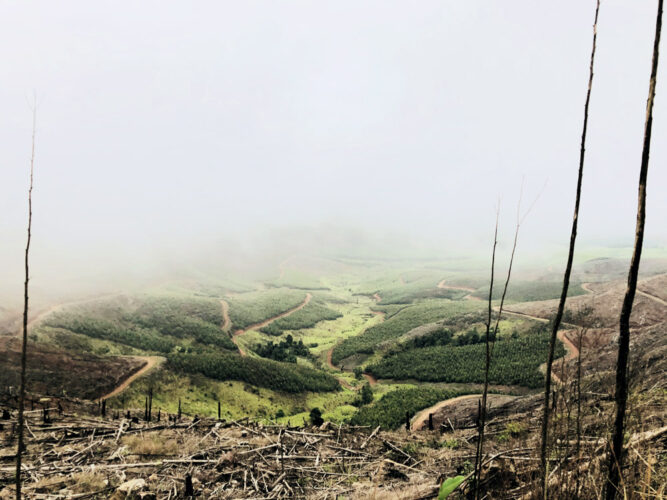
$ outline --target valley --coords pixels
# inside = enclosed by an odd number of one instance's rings
[[[369,262],[328,263],[320,268],[295,256],[280,264],[278,278],[244,282],[242,291],[219,283],[174,282],[141,292],[112,294],[52,306],[31,319],[30,330],[29,396],[34,402],[54,401],[79,408],[106,408],[107,415],[143,415],[150,395],[152,413],[199,422],[227,422],[234,429],[274,428],[308,428],[317,410],[327,426],[374,430],[392,442],[403,441],[401,450],[414,457],[414,446],[426,453],[422,439],[445,436],[438,446],[466,449],[458,436],[473,432],[483,385],[484,333],[489,300],[481,272],[439,269],[433,264],[408,267]],[[526,425],[536,412],[543,383],[549,324],[557,301],[557,288],[550,283],[521,276],[510,288],[493,345],[493,359],[489,375],[489,411],[493,422],[512,420],[498,431],[497,444],[527,436]],[[558,338],[552,377],[559,391],[571,387],[579,361],[585,374],[598,382],[587,382],[587,390],[601,394],[608,390],[601,380],[611,375],[613,359],[612,331],[623,285],[620,280],[576,282]],[[640,332],[637,345],[665,346],[663,333],[667,314],[660,295],[667,289],[667,273],[656,272],[641,278],[633,319]],[[9,362],[2,386],[9,401],[16,382],[15,364]],[[6,349],[16,354],[17,339],[7,333],[0,338]],[[494,324],[499,311],[499,301],[493,297],[491,304]],[[300,287],[286,284],[298,275]],[[586,263],[576,271],[583,277]]]

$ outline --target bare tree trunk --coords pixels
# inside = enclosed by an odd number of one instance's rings
[[[628,283],[621,311],[619,324],[620,330],[615,392],[616,412],[612,449],[609,461],[609,472],[606,499],[612,500],[616,497],[622,469],[623,455],[624,420],[627,402],[628,386],[627,371],[630,335],[630,318],[637,285],[639,268],[642,250],[646,213],[646,189],[650,150],[652,127],[652,116],[656,85],[663,9],[663,0],[659,0],[658,5],[653,52],[652,66],[646,112],[645,128],[638,191],[638,207],[636,227],[635,243],[628,276]]]
[[[16,465],[16,499],[20,500],[21,496],[21,477],[22,455],[24,447],[24,410],[26,386],[27,348],[28,309],[29,261],[29,253],[31,238],[33,177],[34,169],[35,147],[36,119],[36,101],[33,106],[33,116],[32,141],[30,167],[30,181],[28,195],[28,215],[27,240],[25,252],[25,271],[23,325],[20,382],[20,387],[18,409],[18,439]]]
[[[576,462],[578,463],[581,457],[581,385],[582,363],[583,338],[587,329],[580,329],[578,333],[578,340],[577,373],[576,386],[577,402],[576,425]],[[575,498],[579,498],[581,478],[581,473],[577,472],[576,476],[575,493]]]
[[[479,489],[482,469],[483,455],[484,434],[486,419],[490,365],[492,357],[493,349],[498,332],[500,320],[508,287],[510,280],[521,221],[520,210],[521,202],[521,198],[517,208],[517,219],[512,250],[506,279],[496,321],[493,332],[493,344],[491,343],[490,334],[491,315],[492,309],[493,272],[495,261],[495,252],[497,241],[497,236],[498,218],[497,216],[492,259],[492,272],[488,311],[488,316],[486,332],[486,354],[485,377],[482,401],[480,409],[479,436],[476,457],[475,484],[475,499],[479,499]]]
[[[492,316],[492,303],[495,263],[495,259],[497,244],[499,209],[498,207],[496,214],[496,218],[494,234],[494,241],[492,251],[492,257],[490,283],[488,302],[488,315],[486,325],[486,358],[485,371],[484,388],[482,400],[482,407],[486,409],[486,405],[488,386],[488,379],[491,355],[489,341]],[[484,428],[485,414],[484,410],[480,410],[480,418],[479,433],[475,461],[475,499],[479,499],[479,488],[481,476],[481,469],[483,446]]]
[[[549,413],[549,399],[551,392],[551,373],[558,330],[560,326],[563,314],[568,291],[573,260],[576,239],[585,154],[585,149],[588,121],[588,113],[593,80],[597,33],[597,28],[600,0],[597,0],[593,30],[594,31],[589,71],[589,79],[584,111],[584,117],[581,141],[579,165],[575,204],[571,233],[568,257],[564,277],[563,286],[556,316],[553,322],[545,377],[545,385],[541,434],[541,446],[540,457],[543,494],[547,499],[548,464],[547,460]]]

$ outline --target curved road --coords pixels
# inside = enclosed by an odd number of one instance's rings
[[[663,306],[667,306],[667,301],[664,300],[656,296],[643,291],[638,288],[636,289],[637,293],[643,296],[653,300],[663,305]]]
[[[482,398],[483,394],[470,394],[468,395],[464,395],[438,402],[433,406],[420,411],[413,419],[411,426],[411,430],[414,431],[421,430],[426,422],[428,421],[428,417],[430,413],[434,413],[443,408],[459,402],[459,401],[469,399]],[[488,396],[489,400],[495,396],[500,396],[497,394],[489,394]],[[519,396],[503,395],[502,396],[510,398],[514,398]]]
[[[297,306],[273,317],[256,324],[251,325],[244,329],[237,330],[232,336],[232,341],[236,344],[239,349],[240,356],[246,356],[246,352],[239,346],[236,337],[240,336],[249,331],[259,329],[279,319],[290,315],[306,306],[310,301],[312,297],[312,293],[307,293],[303,302]]]
[[[573,359],[577,357],[579,353],[578,349],[570,339],[565,335],[566,331],[558,330],[557,335],[558,339],[563,343],[568,351],[568,354],[563,358],[566,361]],[[529,314],[503,309],[503,313],[504,313],[538,321],[544,323],[549,323],[548,319],[530,315]],[[552,368],[552,377],[557,383],[561,384],[562,382],[558,376],[553,371],[553,366]],[[561,322],[562,325],[567,326],[574,329],[578,328],[577,325]],[[540,366],[540,371],[545,368],[546,362]],[[498,306],[494,307],[494,311],[498,312]]]
[[[430,407],[420,411],[414,418],[411,424],[411,430],[414,431],[421,430],[428,418],[429,414],[456,403],[462,400],[477,398],[481,398],[483,394],[470,394],[456,397],[441,401]]]
[[[445,407],[458,402],[462,400],[482,397],[482,394],[472,394],[457,397],[441,401],[430,407],[419,412],[414,418],[410,428],[414,431],[420,430],[428,419],[429,413],[433,413]],[[559,331],[557,335],[559,339],[563,342],[568,350],[565,360],[569,360],[577,357],[579,352],[577,348],[567,337],[564,331]],[[527,314],[509,311],[504,309],[502,313],[512,314],[541,322],[548,322],[549,320],[535,316],[531,316]],[[552,373],[552,377],[557,383],[561,383],[560,379],[557,375]],[[440,285],[445,283],[443,282],[439,283],[439,288],[443,288]],[[497,313],[498,308],[494,307]]]
[[[336,346],[334,346],[327,351],[326,362],[330,369],[335,370],[339,370],[332,364],[332,355],[333,351]],[[363,377],[369,382],[369,385],[373,386],[378,383],[376,378],[372,375],[367,373],[362,373]],[[357,391],[360,390],[360,387],[354,387],[349,384],[344,380],[340,378],[338,378],[339,383],[345,388]]]
[[[146,361],[146,365],[126,379],[118,386],[113,390],[107,394],[102,396],[94,401],[97,402],[116,396],[123,392],[134,381],[165,361],[165,358],[160,356],[131,356],[132,358],[139,359]]]
[[[472,295],[472,293],[476,291],[475,289],[468,287],[458,286],[454,286],[446,285],[446,280],[444,279],[437,284],[437,288],[442,289],[449,289],[453,290],[466,291],[470,293],[462,298],[468,300],[475,300],[479,301],[483,299]]]
[[[469,287],[457,286],[446,285],[446,280],[444,279],[437,284],[437,288],[444,289],[449,289],[465,291],[472,292],[477,291],[474,289]]]

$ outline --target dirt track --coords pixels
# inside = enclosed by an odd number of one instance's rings
[[[457,286],[446,285],[446,280],[444,279],[437,284],[437,288],[444,289],[448,289],[465,291],[472,292],[470,293],[477,291],[474,289],[469,287]]]
[[[654,295],[648,293],[641,290],[637,289],[637,293],[648,298],[653,300],[663,305],[663,306],[667,306],[667,302],[660,298]]]
[[[100,397],[95,401],[99,401],[116,396],[124,391],[133,382],[138,378],[144,375],[156,366],[164,362],[166,358],[159,356],[131,356],[134,358],[146,361],[146,365],[129,377],[113,390],[109,393]]]
[[[224,300],[220,300],[222,308],[223,322],[221,326],[222,331],[227,331],[228,329],[231,325],[231,321],[229,315],[229,304]]]
[[[337,370],[337,368],[333,365],[332,360],[332,354],[335,346],[327,351],[326,361],[329,368],[333,370]],[[342,386],[348,389],[357,391],[360,390],[360,387],[354,387],[349,384],[343,379],[337,377],[337,379]],[[377,380],[370,374],[364,373],[363,375],[367,380],[371,386],[377,384]]]
[[[472,293],[476,291],[475,289],[469,287],[455,286],[450,286],[445,284],[447,280],[443,279],[437,284],[437,288],[442,289],[447,289],[465,291],[471,292],[462,298],[465,300],[474,300],[478,301],[483,300],[478,297],[472,295]]]
[[[104,299],[118,296],[118,293],[111,293],[97,296],[90,298],[74,301],[54,305],[40,312],[34,317],[29,320],[27,325],[29,330],[51,314],[65,307],[79,305]],[[20,325],[20,318],[17,323]]]
[[[427,408],[419,412],[413,419],[411,425],[411,430],[416,431],[421,430],[426,422],[428,421],[428,417],[430,413],[436,414],[435,413],[445,407],[458,403],[463,400],[474,399],[481,399],[483,394],[471,394],[461,396],[438,402],[437,404],[429,408]],[[508,399],[517,397],[519,396],[515,396],[492,394],[488,394],[487,405],[491,408],[492,400],[498,398],[503,402]]]
[[[235,332],[232,337],[232,341],[236,344],[242,357],[246,355],[244,350],[238,345],[236,337],[242,335],[248,331],[255,330],[262,328],[279,319],[290,315],[306,306],[310,301],[312,297],[312,293],[307,293],[305,298],[303,302],[297,306],[291,309],[273,317],[256,324],[250,326],[245,329],[240,329]]]
[[[421,429],[426,421],[428,421],[428,415],[437,411],[445,407],[456,403],[462,400],[476,398],[481,398],[482,394],[472,394],[468,395],[465,395],[441,401],[432,406],[421,411],[415,416],[411,424],[411,430],[415,431]]]

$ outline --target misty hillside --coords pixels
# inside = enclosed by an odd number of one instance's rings
[[[660,50],[664,1],[458,2],[335,1],[301,2],[90,2],[68,1],[0,4],[0,56],[7,69],[0,85],[0,500],[309,498],[321,500],[664,499],[667,493],[667,212],[666,127]]]

